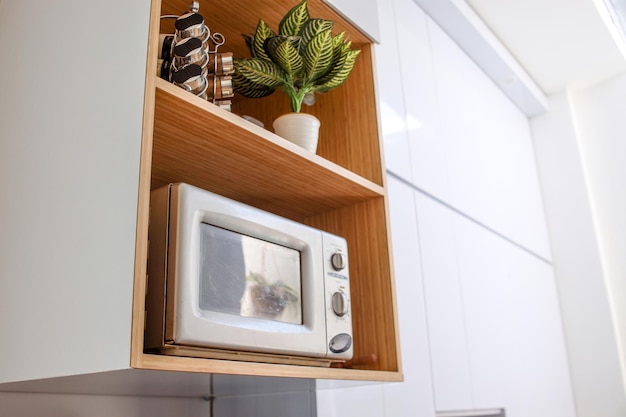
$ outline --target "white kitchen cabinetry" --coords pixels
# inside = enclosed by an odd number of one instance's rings
[[[402,52],[399,57],[403,86],[405,93],[402,101],[407,109],[404,118],[409,143],[410,177],[403,177],[421,189],[445,200],[449,199],[449,183],[446,161],[447,146],[442,137],[437,92],[436,78],[433,66],[433,53],[429,31],[429,19],[413,0],[394,0],[396,22],[395,27],[398,50]],[[388,77],[384,77],[385,83]]]
[[[433,378],[437,411],[504,408],[507,416],[568,417],[575,416],[565,345],[551,265],[472,221],[429,199],[418,194],[417,205],[431,353],[433,358]],[[429,254],[427,248],[436,248],[437,254]]]
[[[403,278],[397,281],[396,288],[399,320],[401,348],[403,355],[404,383],[388,383],[383,386],[385,398],[385,417],[396,417],[412,415],[425,417],[434,416],[434,403],[428,331],[422,274],[422,259],[420,251],[415,203],[415,194],[412,188],[393,177],[389,177],[388,183],[393,252],[396,275]]]
[[[412,183],[423,190],[543,257],[549,260],[550,252],[528,120],[502,92],[438,25],[429,18],[410,0],[395,0],[399,51],[413,51],[400,55],[402,82],[406,92],[404,96],[411,157]]]
[[[113,370],[128,367],[131,344],[132,301],[139,173],[150,0],[130,1],[117,0],[92,2],[69,0],[62,2],[3,0],[0,6],[0,54],[3,69],[0,81],[0,180],[3,189],[0,199],[0,370],[0,382]]]
[[[566,347],[553,270],[551,266],[533,258],[525,253],[517,251],[509,251],[510,264],[512,268],[507,297],[510,302],[510,325],[509,346],[513,354],[509,362],[509,372],[517,377],[509,381],[507,416],[516,417],[534,416],[541,417],[572,417],[576,416]]]
[[[501,408],[506,405],[508,379],[511,375],[507,370],[510,362],[515,360],[515,346],[510,346],[507,340],[511,328],[508,317],[510,315],[511,303],[507,295],[508,281],[511,277],[511,271],[514,267],[511,262],[509,243],[467,219],[455,214],[450,214],[453,218],[452,225],[457,255],[458,275],[463,302],[463,311],[467,341],[469,367],[471,375],[473,408],[484,409]]]
[[[376,61],[376,77],[378,86],[377,97],[379,104],[380,115],[386,165],[389,171],[407,180],[411,180],[411,163],[405,113],[405,101],[404,97],[406,90],[403,85],[403,80],[400,65],[400,52],[398,42],[396,42],[396,19],[394,9],[394,2],[387,2],[383,4],[379,1],[378,15],[380,22],[380,27],[382,40],[380,44],[375,45]]]
[[[442,209],[438,203],[420,193],[416,193],[416,201],[420,249],[426,304],[426,316],[428,320],[428,333],[430,348],[436,410],[460,410],[473,408],[471,389],[471,378],[469,362],[463,300],[456,261],[457,257],[454,226],[455,214],[449,210]]]
[[[528,120],[502,92],[439,27],[430,21],[430,32],[442,129],[442,141],[446,147],[446,162],[450,185],[450,204],[496,231],[545,258],[550,259],[550,253],[542,201]]]

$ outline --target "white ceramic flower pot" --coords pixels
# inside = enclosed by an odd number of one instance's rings
[[[320,121],[315,117],[311,115],[303,113],[288,113],[277,118],[273,124],[274,130],[276,134],[292,142],[313,153],[316,152],[319,134]]]

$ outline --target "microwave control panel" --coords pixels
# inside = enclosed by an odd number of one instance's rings
[[[327,343],[327,357],[339,359],[351,359],[353,354],[349,272],[347,244],[344,238],[324,233],[323,236],[325,292]]]

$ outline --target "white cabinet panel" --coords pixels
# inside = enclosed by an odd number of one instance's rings
[[[376,79],[381,128],[383,136],[386,169],[407,180],[411,180],[411,168],[404,99],[404,87],[400,69],[400,57],[397,40],[396,25],[393,2],[385,3],[378,1],[378,13],[382,38],[381,43],[375,46]]]
[[[437,190],[434,195],[514,241],[546,258],[550,256],[545,220],[528,120],[458,46],[432,21],[428,20],[437,97],[441,121],[440,146],[446,150],[444,163],[449,183],[449,196]],[[432,175],[442,176],[439,168]],[[438,154],[434,152],[431,157],[439,159]]]
[[[562,323],[553,273],[551,266],[521,251],[510,251],[509,255],[511,270],[509,284],[508,301],[510,305],[510,330],[508,334],[509,349],[513,354],[509,366],[508,372],[516,377],[509,379],[507,417],[524,417],[528,416],[541,417],[576,417]]]
[[[423,190],[543,257],[549,260],[550,251],[528,119],[442,29],[435,23],[411,0],[394,0],[386,3],[378,2],[383,41],[377,48],[377,74],[381,119],[388,169]]]
[[[0,278],[1,334],[0,382],[117,369],[129,366],[130,336],[138,183],[150,0],[129,2],[120,0],[86,3],[79,0],[28,3],[20,0],[3,0],[0,16],[0,56],[7,57],[0,80],[0,183],[6,192],[1,201],[0,270]],[[67,59],[67,65],[56,65],[61,59]]]
[[[495,234],[491,231],[420,194],[416,194],[420,247],[422,258],[436,406],[438,411],[505,408],[507,416],[574,417],[574,406],[557,294],[550,264]]]
[[[399,322],[404,382],[385,384],[383,388],[385,400],[385,417],[434,416],[434,408],[433,389],[431,375],[430,356],[422,274],[414,196],[414,191],[408,186],[394,178],[390,178],[388,183],[392,240],[396,283],[396,294]]]
[[[456,216],[454,224],[457,243],[458,264],[463,300],[467,338],[468,354],[472,379],[473,407],[481,409],[501,408],[507,405],[507,380],[511,375],[506,372],[509,363],[515,355],[506,341],[508,332],[512,332],[508,320],[511,305],[506,297],[507,291],[507,281],[511,267],[507,254],[507,248],[510,244],[492,233],[460,216]]]
[[[463,299],[458,275],[454,223],[456,214],[421,194],[416,193],[417,213],[427,313],[436,410],[454,410],[471,409],[473,405],[471,390],[471,380],[464,315]]]
[[[441,117],[442,135],[440,139],[446,148],[446,167],[450,180],[450,195],[447,202],[474,218],[481,219],[484,204],[484,192],[482,186],[486,171],[484,164],[491,157],[495,157],[495,153],[487,152],[487,138],[484,133],[489,124],[484,122],[492,106],[484,90],[486,82],[482,73],[450,38],[436,24],[429,20],[429,30],[432,52],[432,64],[436,75],[437,101]]]
[[[412,176],[410,180],[420,188],[443,199],[448,198],[448,175],[446,167],[446,144],[441,139],[441,130],[431,53],[431,49],[426,14],[411,0],[394,0],[398,49],[403,52],[400,56],[402,82],[405,90],[404,99],[406,110],[405,122],[409,139]]]

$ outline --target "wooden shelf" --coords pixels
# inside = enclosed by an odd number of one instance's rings
[[[199,187],[289,218],[300,220],[308,217],[384,195],[383,188],[315,154],[309,152],[276,135],[189,93],[161,79],[157,79],[151,185],[152,189],[171,182],[185,182]]]
[[[173,371],[199,373],[215,373],[222,374],[268,376],[279,377],[350,380],[374,380],[384,382],[398,382],[402,380],[402,375],[395,371],[375,371],[358,369],[326,368],[260,363],[243,363],[235,361],[166,356],[160,355],[143,354],[140,359],[141,369],[161,371]]]
[[[320,96],[315,106],[303,110],[321,119],[322,127],[317,154],[313,154],[241,118],[236,114],[249,114],[271,127],[272,120],[288,110],[288,99],[279,93],[260,100],[235,99],[232,114],[155,77],[158,32],[168,33],[169,29],[158,17],[162,14],[180,14],[188,8],[189,1],[179,0],[152,0],[151,40],[148,58],[140,182],[133,309],[131,367],[141,370],[216,373],[243,375],[393,381],[402,380],[393,272],[390,247],[388,214],[383,161],[378,127],[374,84],[372,47],[369,40],[321,0],[308,0],[312,16],[335,20],[335,33],[344,30],[362,52],[348,81],[339,88]],[[349,252],[355,363],[352,368],[323,368],[238,361],[170,356],[144,353],[143,346],[150,190],[170,182],[184,182],[347,238]],[[232,0],[226,6],[211,0],[200,1],[200,10],[212,30],[223,33],[228,41],[222,49],[234,52],[236,56],[248,56],[240,34],[253,32],[260,15],[274,28],[286,11],[295,4],[296,0],[278,0],[270,3],[251,0]],[[359,362],[363,357],[376,359]]]

